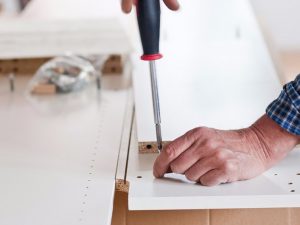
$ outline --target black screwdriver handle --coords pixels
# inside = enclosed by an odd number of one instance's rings
[[[159,52],[160,27],[160,16],[161,12],[160,7],[160,0],[137,0],[136,6],[137,8],[137,17],[139,28],[140,35],[144,54],[140,59],[148,61],[156,60],[162,58],[162,56]]]

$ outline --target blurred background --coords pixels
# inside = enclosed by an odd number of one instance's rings
[[[129,41],[133,49],[140,49],[140,44],[138,38],[134,14],[125,15],[121,12],[120,5],[120,0],[0,0],[0,21],[16,20],[31,21],[58,21],[65,20],[72,21],[100,20],[106,18],[115,18],[121,26]],[[300,19],[299,8],[300,10],[300,1],[296,0],[249,0],[268,46],[277,66],[286,74],[287,80],[291,80],[300,69],[298,61],[300,60],[300,34],[298,22]],[[200,1],[202,5],[201,8],[194,8],[198,3],[191,4],[186,0],[181,1],[182,8],[180,12],[183,16],[179,16],[163,8],[164,14],[162,28],[162,41],[172,42],[172,36],[176,31],[176,24],[189,24],[192,19],[198,21],[198,28],[194,27],[186,26],[186,31],[191,33],[190,38],[200,40],[212,40],[218,38],[226,41],[235,35],[232,30],[238,33],[243,29],[243,25],[239,24],[237,1],[229,0],[223,3],[217,0],[211,0],[212,4],[206,8],[202,6],[204,1]],[[178,35],[185,35],[185,31],[177,31]],[[217,6],[213,10],[211,5]],[[236,27],[241,26],[238,28],[232,29],[230,27]]]

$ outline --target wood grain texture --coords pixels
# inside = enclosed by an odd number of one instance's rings
[[[185,7],[192,7],[185,10],[181,10],[177,16],[164,15],[164,22],[162,32],[166,37],[161,40],[162,51],[164,58],[157,62],[159,94],[160,95],[163,141],[171,141],[193,128],[201,126],[215,127],[221,129],[235,129],[249,126],[264,113],[267,105],[279,95],[281,87],[276,71],[250,6],[247,0],[232,0],[227,2],[202,0],[190,3]],[[148,63],[135,60],[133,75],[136,107],[138,143],[152,143],[156,141],[152,104]],[[218,17],[209,16],[214,14],[220,13]],[[223,8],[219,13],[218,8]]]

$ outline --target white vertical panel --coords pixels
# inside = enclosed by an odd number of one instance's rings
[[[117,91],[103,90],[99,94],[94,86],[82,92],[67,95],[26,98],[23,94],[24,83],[16,83],[17,92],[11,94],[3,81],[0,90],[0,197],[1,201],[0,208],[0,225],[75,225],[79,224],[86,225],[110,225],[112,212],[115,181],[115,174],[127,96],[127,91]]]

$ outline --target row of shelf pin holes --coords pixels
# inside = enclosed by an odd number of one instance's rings
[[[143,176],[138,176],[135,178],[141,179],[142,177]],[[293,182],[289,182],[288,185],[293,185]],[[295,190],[293,189],[291,190],[289,191],[291,192],[295,192]],[[295,174],[298,176],[300,176],[300,173]],[[274,174],[276,176],[279,174],[276,174],[278,173]]]
[[[289,191],[293,193],[297,191],[293,189]],[[293,182],[289,182],[288,185],[293,185]],[[277,176],[279,174],[275,173],[274,176]],[[298,176],[300,176],[300,173],[295,174]]]
[[[102,123],[103,117],[102,120],[100,119],[98,130],[97,136],[94,148],[93,147],[94,153],[93,151],[92,155],[95,156],[97,155],[96,151],[98,150],[98,146],[100,139],[99,141],[102,131]],[[92,164],[88,167],[90,167],[89,177],[90,176],[94,173],[91,170],[95,169],[94,168],[94,164],[96,160],[93,157],[91,160]],[[88,197],[88,193],[86,193],[83,195],[84,199],[86,199]],[[89,186],[85,186],[85,192],[87,192],[89,190]],[[81,215],[86,211],[82,208],[80,211]],[[84,200],[83,199],[82,205],[85,206],[86,204],[86,200]],[[80,222],[84,221],[83,220],[83,218],[81,217],[77,220]],[[87,182],[90,183],[91,181],[91,179],[88,179]],[[103,113],[105,113],[104,111]]]

